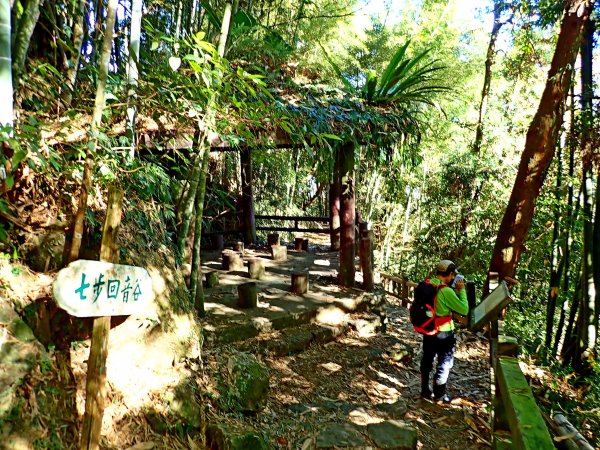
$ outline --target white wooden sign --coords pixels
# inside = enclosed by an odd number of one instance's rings
[[[146,269],[140,267],[114,264],[100,261],[82,260],[76,260],[58,272],[57,277],[53,284],[53,295],[58,305],[72,315],[78,317],[90,317],[124,315],[136,314],[144,311],[153,298],[152,281]]]

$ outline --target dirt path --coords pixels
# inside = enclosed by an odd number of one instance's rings
[[[419,384],[420,336],[413,332],[407,319],[407,310],[396,305],[388,305],[387,312],[389,322],[385,333],[363,334],[353,330],[325,345],[313,345],[302,353],[281,357],[265,356],[262,361],[267,364],[271,373],[271,391],[267,408],[256,416],[247,418],[221,416],[216,419],[229,421],[233,424],[249,426],[262,433],[277,449],[314,449],[317,436],[326,423],[352,423],[361,427],[387,419],[400,419],[417,429],[418,449],[477,449],[490,448],[489,411],[490,407],[488,345],[486,341],[465,331],[459,331],[455,365],[449,381],[449,393],[455,397],[453,404],[441,406],[418,398]],[[228,351],[226,347],[206,352],[205,359],[207,365]],[[356,313],[356,317],[370,313]]]

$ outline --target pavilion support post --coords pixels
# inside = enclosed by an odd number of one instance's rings
[[[340,251],[340,191],[339,176],[335,173],[334,178],[334,182],[330,185],[329,196],[330,218],[329,222],[330,228],[330,243],[332,251]],[[336,173],[338,172],[337,163],[336,164]]]
[[[363,290],[370,292],[374,290],[374,268],[372,254],[373,256],[372,246],[373,234],[370,230],[363,234],[365,235],[361,235],[360,242],[360,254],[361,268],[363,276]]]
[[[251,148],[245,147],[240,150],[241,173],[242,193],[243,225],[244,225],[244,240],[246,244],[252,244],[256,243],[256,225],[252,184],[252,169]]]
[[[355,198],[354,175],[354,167],[355,147],[353,142],[347,142],[338,149],[338,156],[337,163],[339,168],[340,202],[340,252],[339,285],[346,287],[353,287],[355,278],[355,251],[356,247],[355,226]]]

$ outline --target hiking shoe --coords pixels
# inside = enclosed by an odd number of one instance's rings
[[[428,400],[431,400],[433,393],[430,391],[421,391],[420,396],[420,398]]]
[[[447,394],[443,394],[442,396],[436,397],[433,398],[433,401],[438,404],[447,404],[451,403],[452,399]]]

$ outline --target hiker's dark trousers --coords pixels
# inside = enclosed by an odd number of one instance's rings
[[[447,332],[440,332],[434,336],[423,335],[423,355],[421,360],[420,369],[422,375],[428,377],[433,367],[433,361],[437,355],[437,364],[434,379],[434,385],[442,385],[446,384],[450,371],[453,366],[454,358],[455,336],[452,330]]]

